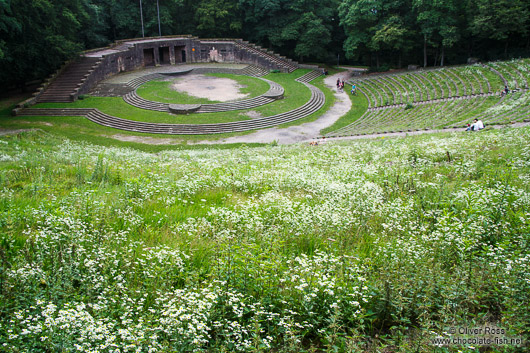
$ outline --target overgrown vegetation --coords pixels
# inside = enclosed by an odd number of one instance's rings
[[[529,339],[530,261],[530,165],[529,130],[525,128],[331,144],[312,147],[304,145],[218,150],[209,149],[145,153],[130,149],[100,147],[38,132],[0,138],[0,341],[5,351],[152,351],[175,352],[204,351],[300,352],[309,351],[344,352],[479,351],[472,345],[438,348],[430,340],[441,335],[447,337],[449,327],[475,327],[494,324],[506,330],[506,337]],[[489,347],[491,351],[519,352],[525,348],[508,345]]]

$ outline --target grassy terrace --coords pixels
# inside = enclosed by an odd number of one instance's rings
[[[66,137],[73,140],[84,141],[106,146],[118,146],[139,148],[148,151],[158,151],[166,148],[179,149],[188,143],[195,143],[200,141],[213,140],[234,136],[247,134],[250,132],[212,135],[178,135],[140,134],[104,127],[80,117],[13,117],[10,113],[16,103],[22,101],[24,96],[17,99],[0,101],[0,127],[14,129],[21,129],[36,128]],[[210,123],[236,121],[250,119],[244,114],[249,111],[237,111],[233,112],[183,115],[173,115],[139,109],[126,104],[121,98],[110,98],[90,97],[83,100],[79,100],[74,103],[62,104],[39,104],[34,107],[95,107],[109,114],[138,121],[180,123]],[[310,96],[310,92],[305,85],[293,81],[310,70],[298,70],[290,74],[269,74],[265,78],[279,83],[285,88],[285,99],[252,110],[265,116],[269,116],[294,109],[306,103]],[[323,84],[323,76],[311,82],[322,90],[326,97],[326,104],[317,112],[303,119],[287,124],[282,124],[280,128],[315,120],[333,104],[334,100],[332,91]]]
[[[263,116],[269,116],[289,111],[294,109],[302,105],[308,101],[311,95],[310,91],[304,84],[293,81],[311,70],[297,70],[290,74],[276,73],[272,73],[263,77],[280,84],[285,88],[284,99],[262,106],[250,110],[246,110],[216,113],[199,113],[183,115],[176,115],[160,112],[145,110],[137,108],[128,104],[120,97],[91,97],[71,103],[43,103],[35,105],[36,108],[60,108],[64,107],[73,108],[97,108],[101,111],[107,114],[118,117],[131,120],[155,123],[196,124],[223,123],[251,119],[246,114],[250,111],[259,113]]]
[[[470,337],[450,333],[449,327],[496,327],[506,330],[502,337],[530,339],[530,281],[530,220],[530,129],[524,128],[325,144],[314,148],[306,145],[249,147],[223,150],[203,149],[147,153],[132,149],[97,146],[41,131],[0,138],[0,341],[5,352],[96,351],[130,351],[191,352],[479,352],[473,344],[438,347],[436,339]],[[488,352],[523,352],[525,347],[492,345]]]
[[[527,59],[490,63],[486,65],[471,65],[412,72],[401,72],[393,74],[371,75],[351,79],[366,95],[358,98],[349,114],[331,127],[322,131],[329,136],[365,134],[427,129],[435,129],[454,126],[461,127],[475,118],[479,118],[487,124],[507,124],[530,119],[530,110],[528,104],[530,94],[524,90],[512,93],[507,97],[501,99],[500,92],[504,85],[501,76],[510,81],[509,86],[513,88],[525,88],[530,70]],[[449,97],[450,102],[445,101],[422,103],[422,101],[436,100]],[[477,94],[497,92],[500,94],[488,97]],[[365,110],[369,104],[374,108],[384,108],[371,111]],[[393,105],[409,103],[409,106],[394,107]],[[466,99],[453,100],[453,98],[466,95]],[[489,69],[494,67],[500,74]]]
[[[501,77],[486,66],[478,65],[469,65],[424,71],[360,77],[352,79],[367,96],[358,91],[358,96],[350,96],[353,104],[351,110],[333,125],[321,131],[322,134],[357,134],[439,128],[455,125],[462,126],[476,117],[483,119],[486,124],[504,124],[529,118],[527,93],[517,93],[501,101],[498,96],[466,99],[449,104],[444,102],[421,105],[421,101],[496,91],[503,86]],[[309,98],[309,89],[293,80],[309,71],[298,70],[290,74],[270,74],[266,77],[281,84],[285,89],[285,99],[250,110],[219,113],[176,115],[138,109],[127,104],[120,98],[102,98],[92,97],[69,104],[41,104],[36,107],[96,107],[108,114],[132,120],[165,123],[193,123],[198,124],[240,121],[250,119],[249,113],[269,116],[294,109],[304,104]],[[47,131],[60,130],[66,136],[76,140],[83,139],[94,143],[111,144],[117,137],[126,145],[136,145],[135,138],[136,134],[101,127],[81,118],[48,118],[32,117],[10,118],[5,117],[4,126],[13,128],[38,127]],[[530,71],[527,59],[487,64],[503,72],[510,72],[519,78],[519,87]],[[154,143],[183,143],[222,138],[239,134],[227,134],[211,136],[166,136],[143,134]],[[318,112],[300,120],[280,126],[285,127],[315,120],[334,103],[333,92],[324,86],[322,77],[311,82],[322,90],[326,96],[326,105]],[[241,81],[253,95],[261,94],[267,87],[259,86],[265,82],[244,76],[246,83]],[[163,87],[167,87],[167,82],[150,82],[144,86],[146,93],[165,96]],[[412,109],[393,107],[387,105],[413,103]],[[366,112],[370,102],[372,107],[388,107],[380,111]],[[238,75],[216,75],[220,77],[229,77]],[[162,142],[161,138],[167,138],[166,142]],[[77,125],[77,129],[70,128]],[[161,147],[148,147],[156,149]]]

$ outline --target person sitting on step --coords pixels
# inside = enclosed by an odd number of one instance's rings
[[[484,129],[484,125],[482,121],[477,119],[474,119],[472,125],[468,124],[466,131],[478,131]]]

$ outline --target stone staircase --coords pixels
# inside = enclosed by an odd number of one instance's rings
[[[150,74],[138,77],[128,82],[127,85],[135,89],[139,87],[145,83],[153,80],[166,78],[167,77],[159,73],[152,73],[154,74]]]
[[[241,70],[242,71],[238,74],[254,77],[261,77],[266,75],[270,72],[269,71],[263,68],[254,65],[250,65],[245,68]]]
[[[315,79],[319,77],[324,74],[320,71],[318,70],[314,70],[300,77],[295,80],[296,81],[303,83],[308,83]]]
[[[45,83],[44,87],[41,87],[37,93],[36,101],[37,103],[50,102],[70,102],[74,101],[76,91],[82,86],[86,79],[97,66],[101,62],[100,58],[82,57],[80,59],[71,63],[65,67],[62,71],[58,72],[54,79],[47,81],[50,83]]]
[[[236,46],[248,52],[259,56],[265,59],[290,73],[291,72],[299,68],[298,64],[290,59],[279,55],[273,52],[250,43],[246,41],[238,41],[233,42]]]

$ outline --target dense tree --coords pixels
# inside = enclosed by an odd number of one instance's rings
[[[339,8],[339,13],[341,17],[341,24],[346,28],[347,38],[343,46],[349,58],[359,58],[364,53],[375,53],[376,59],[376,66],[379,66],[380,52],[386,52],[392,55],[397,53],[398,61],[398,66],[400,66],[403,53],[412,48],[412,34],[410,12],[406,10],[411,7],[409,0],[345,0]]]
[[[419,26],[421,35],[423,36],[423,49],[424,67],[427,67],[427,47],[429,43],[437,47],[441,48],[441,65],[444,65],[444,60],[445,48],[450,48],[459,40],[459,33],[456,26],[458,10],[457,3],[461,0],[413,0],[413,6],[417,13],[417,22]]]
[[[479,38],[499,41],[504,47],[504,56],[508,58],[508,47],[511,39],[515,38],[519,40],[527,37],[529,33],[530,17],[530,5],[528,1],[520,0],[473,0],[473,6],[475,11],[469,25],[472,33]]]
[[[306,58],[325,60],[331,48],[333,27],[338,5],[336,0],[240,0],[241,8],[243,12],[245,24],[242,33],[250,40],[275,49],[285,54],[302,60]]]
[[[197,25],[197,29],[201,35],[209,37],[238,36],[239,32],[241,31],[242,25],[241,17],[239,13],[239,4],[233,0],[202,0],[198,6],[195,14],[195,18]]]
[[[2,35],[1,43],[4,48],[0,64],[4,68],[10,68],[0,72],[2,82],[10,84],[18,84],[22,86],[25,82],[37,78],[41,78],[49,74],[50,68],[56,68],[64,61],[74,56],[83,46],[79,39],[80,30],[89,24],[90,20],[89,11],[90,4],[83,0],[44,0],[34,1],[16,0],[8,1],[2,0],[2,24],[0,28]]]
[[[359,60],[362,54],[366,49],[377,50],[377,45],[373,46],[371,42],[380,21],[380,15],[381,1],[363,0],[344,0],[339,7],[339,15],[341,19],[341,24],[345,29],[347,34],[347,38],[344,44],[344,47],[347,57]]]
[[[203,0],[141,0],[146,36],[159,36],[159,14],[161,35],[190,34],[204,37],[239,37],[302,61],[320,61],[333,62],[344,53],[350,62],[379,67],[383,64],[401,67],[402,63],[416,63],[423,61],[423,66],[463,62],[470,56],[492,59],[502,57],[530,55],[530,2],[525,0]],[[5,86],[45,77],[67,59],[74,57],[80,50],[102,46],[119,39],[142,37],[139,0],[0,0],[0,78]]]

